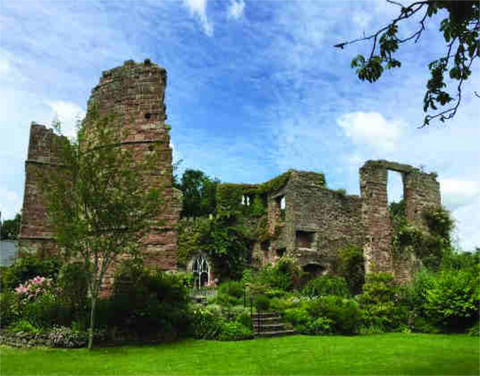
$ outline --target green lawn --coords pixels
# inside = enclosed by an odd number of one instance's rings
[[[155,346],[106,348],[99,348],[90,353],[84,349],[69,350],[39,349],[23,350],[2,346],[0,356],[0,375],[229,375],[479,375],[479,338],[459,335],[386,334],[384,335],[345,337],[340,336],[322,337],[295,336],[237,342],[224,342],[191,340]]]

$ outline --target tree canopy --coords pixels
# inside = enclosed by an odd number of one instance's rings
[[[146,233],[162,226],[159,219],[163,209],[162,188],[159,184],[149,184],[152,179],[160,179],[161,175],[155,169],[161,157],[159,150],[153,145],[139,158],[138,150],[119,145],[118,140],[121,133],[121,121],[113,116],[100,118],[92,112],[87,116],[88,126],[88,135],[84,128],[80,130],[78,142],[72,142],[63,137],[58,139],[58,149],[61,165],[40,174],[41,190],[46,204],[48,216],[59,248],[64,255],[76,261],[81,259],[88,273],[88,284],[91,301],[91,311],[89,349],[93,343],[93,332],[95,320],[95,305],[101,289],[105,273],[120,255],[136,255]]]
[[[183,204],[182,217],[200,217],[215,213],[216,205],[216,187],[220,181],[209,177],[203,172],[199,170],[188,169],[182,174],[181,181],[178,187],[183,193]]]
[[[1,236],[0,240],[17,240],[20,228],[21,220],[21,214],[17,213],[14,219],[8,220],[4,220],[1,224],[0,234]]]
[[[371,41],[372,45],[370,52],[367,56],[359,55],[352,60],[351,66],[356,69],[356,73],[360,80],[375,82],[380,78],[385,69],[391,69],[401,67],[401,62],[395,56],[401,45],[408,42],[417,42],[424,32],[427,19],[443,13],[438,11],[446,10],[448,14],[440,23],[440,31],[443,35],[445,43],[445,50],[444,55],[429,63],[430,76],[424,98],[423,109],[426,115],[423,121],[423,126],[429,125],[431,120],[438,119],[442,122],[455,116],[462,100],[462,84],[470,77],[472,64],[480,55],[480,43],[479,36],[480,28],[479,11],[480,5],[478,1],[434,0],[415,1],[406,6],[396,1],[386,0],[390,4],[399,7],[399,16],[371,35],[338,44],[334,46],[342,49],[347,45],[363,41]],[[399,36],[398,24],[409,19],[418,14],[420,18],[418,29],[412,34],[405,36]],[[448,78],[457,82],[455,95],[447,86]],[[438,110],[438,106],[447,108]],[[480,98],[479,93],[474,94]]]

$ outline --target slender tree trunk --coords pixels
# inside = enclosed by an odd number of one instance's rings
[[[88,345],[88,350],[92,350],[93,344],[94,323],[95,315],[96,299],[97,301],[96,293],[92,293],[91,299],[91,303],[90,322],[89,336]]]

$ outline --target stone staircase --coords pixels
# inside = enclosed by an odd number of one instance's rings
[[[252,321],[255,337],[271,337],[289,335],[297,333],[293,330],[285,329],[285,325],[281,318],[280,314],[273,312],[267,313],[256,313],[252,314]]]

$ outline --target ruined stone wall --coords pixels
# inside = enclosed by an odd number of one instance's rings
[[[395,171],[401,173],[404,186],[404,196],[406,207],[406,217],[408,221],[427,230],[422,214],[427,207],[441,208],[439,184],[436,180],[436,174],[427,174],[418,169],[408,165],[385,161],[367,161],[360,169],[360,186],[362,202],[362,218],[365,228],[365,241],[364,246],[365,268],[366,273],[375,272],[386,272],[394,274],[396,281],[401,282],[410,281],[418,263],[414,255],[407,255],[395,258],[391,248],[393,230],[388,209],[387,186],[388,170]]]
[[[24,195],[21,224],[19,236],[19,248],[22,253],[30,253],[41,254],[51,252],[55,250],[55,244],[52,237],[52,231],[49,225],[44,201],[41,194],[40,179],[39,174],[51,168],[56,168],[60,161],[56,152],[56,147],[59,136],[55,135],[52,129],[49,129],[45,126],[32,122],[30,132],[28,155],[25,165],[25,182]]]
[[[159,219],[162,223],[162,228],[152,228],[141,246],[145,265],[153,267],[159,267],[164,270],[173,270],[177,268],[176,250],[177,246],[177,234],[174,228],[179,219],[181,208],[181,202],[178,191],[172,187],[172,151],[170,144],[169,128],[165,121],[167,117],[164,101],[167,78],[167,73],[165,69],[147,60],[143,63],[137,64],[132,61],[128,61],[122,66],[103,72],[100,82],[92,91],[88,104],[88,112],[84,126],[87,139],[94,138],[89,132],[90,115],[93,113],[100,118],[114,114],[116,124],[120,123],[122,132],[118,134],[119,147],[133,149],[134,159],[140,159],[147,155],[153,146],[161,152],[161,159],[156,169],[147,176],[142,176],[142,184],[161,188],[164,201],[162,205],[164,209],[163,213]],[[106,276],[106,286],[112,282],[113,270]]]
[[[311,179],[302,172],[294,171],[285,189],[286,207],[286,244],[288,252],[298,259],[300,265],[314,264],[321,265],[325,268],[331,270],[335,263],[339,250],[350,244],[363,245],[364,233],[361,217],[361,199],[357,196],[347,195],[325,188],[318,182]],[[310,248],[301,247],[298,231],[305,233],[312,240]]]

